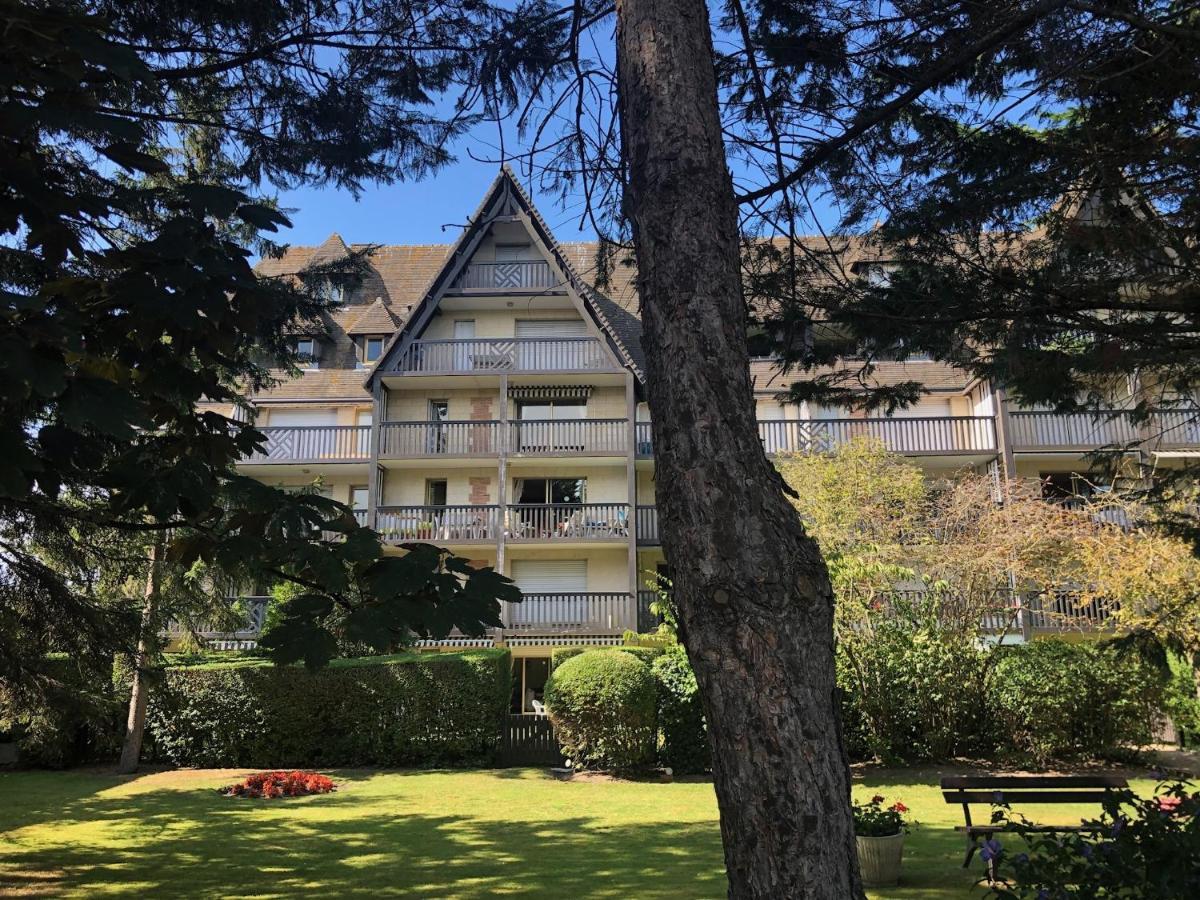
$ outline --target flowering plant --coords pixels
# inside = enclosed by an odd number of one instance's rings
[[[852,807],[856,836],[875,837],[896,835],[907,829],[909,823],[903,815],[909,811],[903,803],[898,801],[887,807],[883,806],[885,799],[882,795],[875,794],[866,804],[855,803]]]
[[[234,796],[256,798],[268,798],[289,797],[328,793],[336,789],[335,783],[328,777],[317,773],[297,771],[271,771],[251,775],[242,781],[224,788],[220,792],[226,796]]]
[[[1018,838],[1002,849],[997,840],[994,856],[1000,880],[993,884],[990,897],[1000,900],[1081,900],[1085,898],[1139,898],[1143,900],[1175,900],[1186,897],[1200,897],[1200,795],[1185,783],[1160,784],[1153,797],[1140,797],[1129,790],[1110,791],[1103,803],[1103,814],[1097,819],[1083,822],[1080,832],[1048,833],[998,810],[992,821],[1012,827]]]

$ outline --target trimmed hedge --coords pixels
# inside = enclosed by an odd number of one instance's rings
[[[1144,744],[1152,739],[1154,715],[1162,708],[1165,678],[1131,655],[1122,656],[1108,646],[1048,639],[1000,650],[989,698],[998,733],[1004,737],[1003,749],[1043,764],[1055,758],[1110,757],[1121,754],[1129,745]]]
[[[561,664],[586,652],[618,652],[631,654],[649,665],[664,652],[664,648],[641,646],[618,645],[606,647],[598,647],[580,646],[556,648],[552,651],[551,660],[551,671],[557,669]]]
[[[167,669],[159,689],[152,694],[147,726],[157,755],[175,764],[211,767],[442,766],[490,762],[497,750],[511,692],[511,660],[507,650],[481,650],[452,654],[416,654],[337,660],[320,670],[276,666],[257,660]]]
[[[685,650],[680,644],[666,649],[650,666],[658,690],[658,721],[660,734],[658,752],[660,765],[671,768],[674,774],[699,774],[710,770],[712,766],[711,752],[705,719],[696,679]]]
[[[546,707],[564,754],[576,767],[633,770],[653,765],[655,754],[657,691],[649,667],[634,654],[595,650],[572,656],[553,671],[545,687]]]

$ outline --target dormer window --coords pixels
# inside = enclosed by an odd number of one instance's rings
[[[343,302],[345,294],[345,289],[343,285],[331,278],[324,278],[315,282],[312,287],[313,292],[316,297],[328,303],[339,304]]]
[[[382,355],[386,339],[383,335],[368,335],[358,340],[359,360],[359,367],[367,367],[374,363]]]
[[[300,364],[302,368],[318,368],[319,348],[318,342],[314,338],[307,337],[303,338],[297,338],[294,343],[294,348]]]

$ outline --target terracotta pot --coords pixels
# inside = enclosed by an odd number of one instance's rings
[[[904,832],[895,835],[881,836],[856,836],[857,849],[861,873],[864,885],[872,887],[892,886],[897,884],[901,868]]]

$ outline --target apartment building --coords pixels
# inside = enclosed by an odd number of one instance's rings
[[[349,283],[317,283],[337,304],[320,331],[295,336],[307,363],[304,373],[254,397],[256,421],[268,438],[265,452],[241,463],[245,473],[286,486],[312,485],[349,504],[389,542],[430,541],[512,577],[524,592],[525,602],[502,610],[503,629],[485,639],[457,638],[444,645],[505,644],[515,655],[522,684],[536,693],[547,674],[550,649],[561,645],[619,643],[625,630],[649,628],[647,581],[666,566],[659,542],[654,453],[645,396],[645,367],[631,270],[621,266],[597,278],[595,244],[558,244],[519,181],[506,169],[496,179],[455,244],[371,248],[362,275]],[[1089,450],[1140,436],[1125,416],[1107,420],[1012,408],[1000,389],[940,363],[918,360],[879,364],[875,376],[881,383],[920,380],[929,392],[916,406],[885,417],[778,401],[782,378],[773,360],[751,361],[761,441],[768,453],[826,452],[859,435],[872,435],[934,475],[970,468],[1004,477],[1068,478],[1087,469]],[[303,277],[355,252],[335,234],[319,247],[298,247],[259,266],[264,275]],[[1149,452],[1169,458],[1200,447],[1200,427],[1182,417],[1166,426]]]

